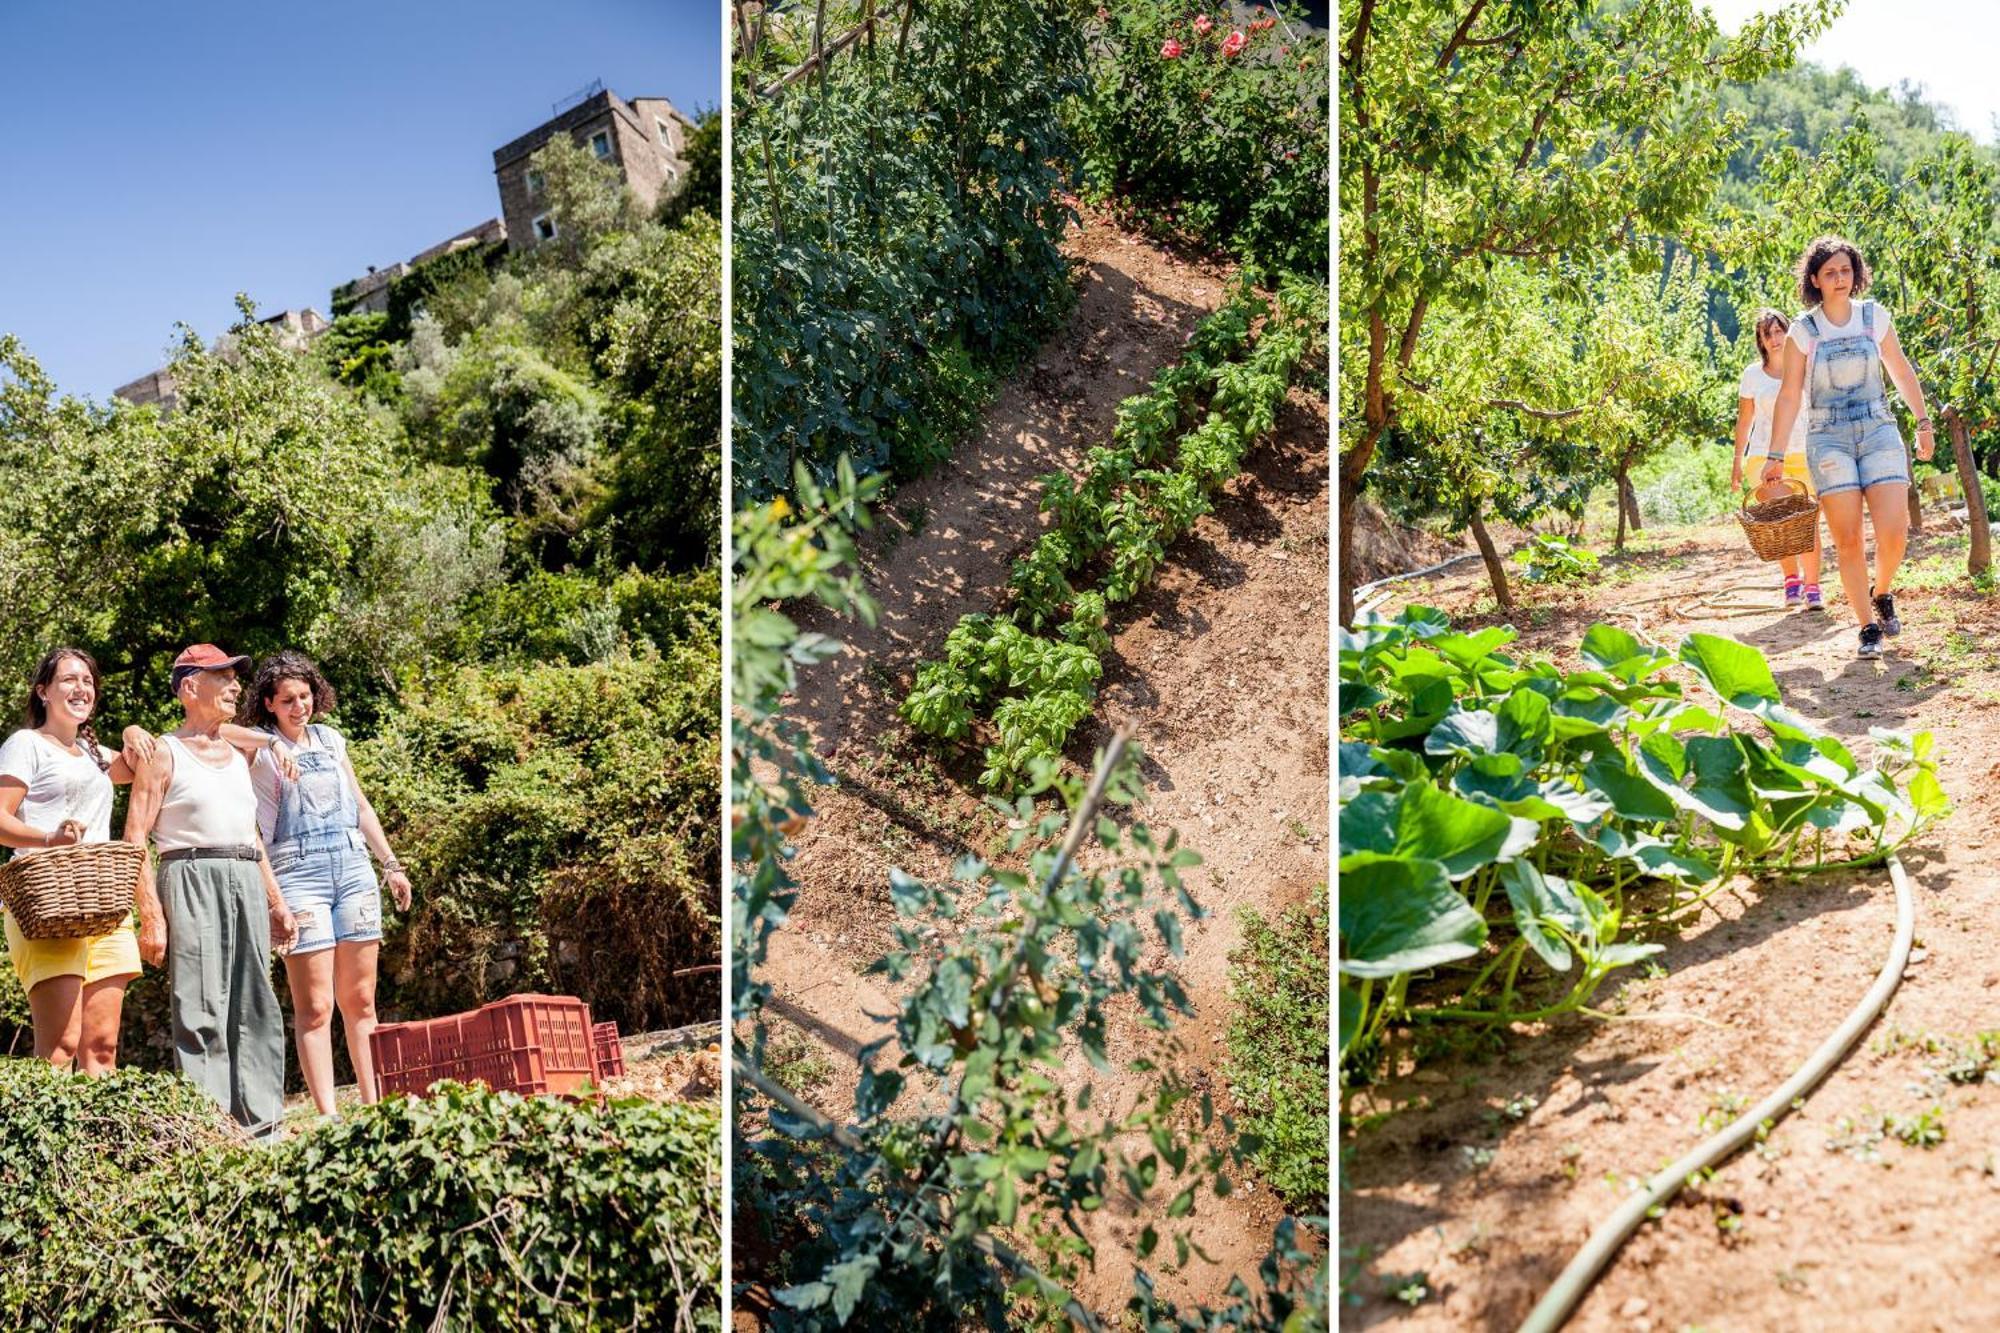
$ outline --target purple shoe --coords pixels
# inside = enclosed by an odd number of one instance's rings
[[[1803,585],[1801,580],[1797,578],[1787,578],[1784,582],[1783,589],[1784,605],[1787,610],[1796,608],[1801,604]]]
[[[1809,583],[1804,585],[1804,609],[1808,611],[1824,611],[1820,585],[1816,583]]]

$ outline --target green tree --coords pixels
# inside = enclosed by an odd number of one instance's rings
[[[1353,621],[1352,534],[1365,479],[1385,433],[1398,423],[1413,392],[1408,372],[1430,334],[1427,321],[1439,307],[1478,307],[1504,260],[1584,265],[1652,244],[1700,221],[1740,122],[1712,114],[1715,92],[1724,79],[1752,79],[1782,65],[1839,10],[1838,0],[1806,0],[1751,20],[1725,45],[1711,14],[1690,0],[1420,0],[1391,4],[1357,0],[1343,8],[1341,23],[1341,301],[1340,619]],[[1581,405],[1548,401],[1541,410],[1561,414]]]
[[[658,222],[670,226],[680,221],[691,212],[701,211],[718,220],[721,216],[723,118],[719,109],[712,108],[697,112],[695,129],[686,136],[685,169],[678,188],[661,199],[656,214]]]

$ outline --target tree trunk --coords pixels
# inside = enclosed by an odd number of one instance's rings
[[[1471,510],[1469,526],[1489,575],[1499,608],[1504,611],[1512,611],[1514,607],[1504,567],[1481,516],[1480,502],[1475,500]]]
[[[1643,524],[1635,489],[1626,470],[1621,468],[1618,479],[1619,494],[1621,504],[1629,515],[1631,530],[1635,532],[1643,531]]]
[[[1626,477],[1622,463],[1614,483],[1615,504],[1617,512],[1617,523],[1614,541],[1614,551],[1623,552],[1629,514],[1626,502]]]
[[[1918,487],[1914,484],[1917,474],[1912,442],[1905,440],[1907,471],[1913,482],[1907,488],[1907,505],[1909,513],[1909,530],[1912,535],[1921,535],[1923,531],[1921,498]]]
[[[1967,507],[1970,548],[1968,558],[1968,572],[1975,576],[1987,572],[1991,567],[1989,518],[1986,509],[1978,471],[1975,467],[1967,427],[1955,409],[1947,408],[1943,414],[1951,438],[1953,451]]]
[[[1365,463],[1358,467],[1350,466],[1351,455],[1342,455],[1338,483],[1338,623],[1343,627],[1352,628],[1355,616],[1354,589],[1356,583],[1353,563],[1354,535],[1358,518],[1360,492]]]

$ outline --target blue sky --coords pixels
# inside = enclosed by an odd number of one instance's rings
[[[0,14],[0,331],[18,334],[63,390],[96,398],[162,364],[177,319],[212,337],[234,320],[233,293],[246,290],[265,312],[310,305],[326,313],[330,288],[499,214],[491,151],[550,117],[550,104],[596,79],[623,96],[665,95],[687,113],[721,102],[721,5],[713,0],[566,0],[559,4],[348,1],[278,5],[202,0],[183,5],[6,0]]]
[[[1849,0],[1841,16],[1803,52],[1804,59],[1828,68],[1852,67],[1870,87],[1894,89],[1906,81],[1923,86],[1928,101],[1951,108],[1957,127],[1985,144],[2000,141],[2000,81],[1994,77],[1993,59],[2000,48],[2000,11],[1991,0]],[[1750,14],[1775,10],[1779,0],[1703,0],[1726,32],[1734,32]]]

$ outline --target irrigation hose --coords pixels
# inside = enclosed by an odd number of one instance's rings
[[[1891,852],[1886,861],[1896,895],[1895,934],[1889,956],[1871,988],[1844,1021],[1782,1085],[1724,1129],[1654,1176],[1643,1191],[1630,1197],[1596,1229],[1520,1326],[1520,1333],[1552,1333],[1563,1326],[1592,1283],[1653,1208],[1663,1204],[1686,1185],[1690,1176],[1740,1150],[1766,1121],[1775,1122],[1834,1068],[1884,1008],[1906,969],[1914,932],[1914,899],[1901,860]]]

